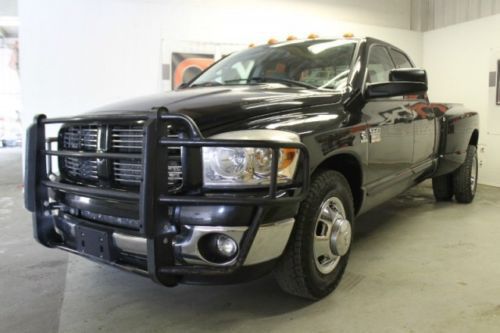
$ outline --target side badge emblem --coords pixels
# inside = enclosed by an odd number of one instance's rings
[[[368,143],[369,141],[369,136],[367,131],[365,130],[363,130],[360,134],[361,139],[361,143]]]
[[[370,142],[372,143],[376,143],[381,141],[381,128],[379,127],[374,127],[369,129],[370,135]]]

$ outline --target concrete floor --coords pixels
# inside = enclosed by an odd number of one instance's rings
[[[20,150],[0,148],[0,332],[186,332],[213,331],[248,332],[498,332],[500,328],[500,189],[480,185],[475,202],[469,206],[452,203],[435,203],[428,183],[421,185],[359,219],[353,251],[345,277],[334,294],[317,303],[311,303],[283,294],[271,277],[241,285],[217,287],[182,286],[170,289],[159,286],[144,278],[129,274],[54,250],[41,247],[32,239],[30,217],[22,207]]]

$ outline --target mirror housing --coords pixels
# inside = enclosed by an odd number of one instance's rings
[[[389,72],[389,82],[398,82],[402,81],[413,82],[419,82],[427,84],[427,77],[425,69],[409,68],[402,68],[398,69],[394,69]]]
[[[369,84],[366,89],[365,94],[365,98],[372,98],[391,97],[408,95],[412,95],[427,92],[427,84],[420,82],[397,81],[395,82],[385,82]]]
[[[365,98],[374,98],[391,97],[409,95],[424,93],[428,91],[427,82],[427,76],[425,70],[412,68],[408,69],[394,69],[389,72],[389,82],[384,82],[368,84],[365,91]]]

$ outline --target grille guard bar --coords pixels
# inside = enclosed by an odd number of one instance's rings
[[[177,281],[176,275],[191,274],[205,275],[224,274],[233,272],[242,266],[248,254],[260,224],[264,206],[296,202],[303,200],[309,188],[309,156],[307,148],[301,143],[248,140],[216,140],[204,138],[196,124],[190,117],[180,114],[170,114],[166,108],[158,108],[148,114],[134,115],[121,115],[119,119],[114,119],[109,116],[96,116],[48,119],[44,114],[35,116],[34,123],[27,129],[25,172],[24,186],[25,190],[25,207],[33,213],[34,237],[45,246],[66,248],[56,241],[60,239],[53,229],[49,200],[49,189],[68,193],[126,200],[139,201],[139,214],[142,234],[147,238],[148,258],[148,273],[155,281],[168,285],[174,285]],[[200,195],[170,195],[162,185],[168,183],[168,171],[158,166],[167,165],[168,157],[167,146],[176,146],[190,148],[213,147],[243,147],[268,148],[273,150],[271,172],[271,180],[266,194],[261,196],[244,196],[238,189],[226,188],[233,196],[214,194],[210,196]],[[160,229],[158,221],[165,220],[165,207],[169,205],[193,205],[214,204],[222,202],[229,205],[252,205],[257,207],[256,213],[241,243],[238,257],[233,266],[193,266],[176,265],[172,245],[174,233]],[[100,122],[121,123],[125,121],[144,121],[144,136],[142,154],[98,152],[87,153],[75,151],[51,150],[50,143],[58,140],[54,138],[46,138],[45,124],[71,124]],[[49,180],[47,173],[50,168],[50,156],[71,156],[109,158],[142,158],[142,180],[139,193],[103,188],[83,186]],[[300,150],[298,167],[293,183],[283,187],[278,185],[278,174],[279,152],[280,148],[295,148]],[[167,126],[162,126],[168,121],[180,122],[187,129],[188,139],[169,139]],[[295,189],[287,196],[279,197],[277,192],[282,189]],[[183,163],[183,169],[187,169],[187,164]],[[162,184],[157,179],[165,179]]]

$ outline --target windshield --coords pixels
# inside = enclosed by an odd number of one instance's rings
[[[338,90],[345,88],[350,70],[351,62],[357,41],[352,40],[337,39],[339,40],[312,40],[296,42],[289,42],[280,44],[260,46],[232,54],[223,59],[208,69],[192,82],[190,86],[246,85],[267,82],[275,82],[293,86],[299,86],[307,88],[325,88]]]

